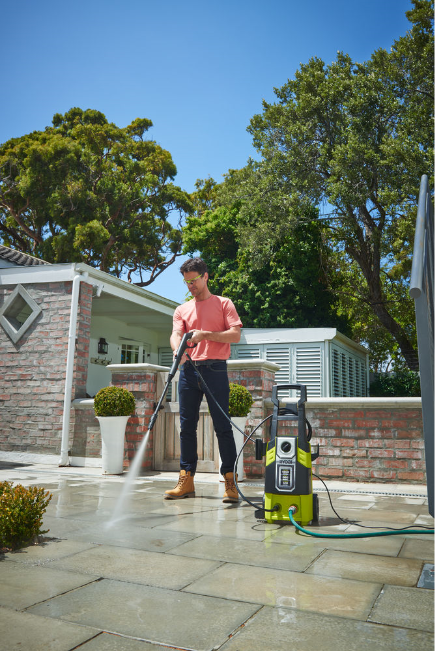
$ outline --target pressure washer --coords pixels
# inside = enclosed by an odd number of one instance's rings
[[[265,479],[265,490],[263,508],[256,511],[256,517],[264,519],[268,522],[285,523],[290,521],[289,508],[294,507],[293,517],[303,525],[318,522],[319,516],[318,495],[313,493],[312,478],[312,461],[319,457],[318,445],[312,452],[310,443],[312,429],[305,416],[305,404],[307,400],[306,385],[274,385],[272,391],[273,410],[270,429],[270,440],[265,443],[260,439],[256,439],[256,459],[260,460],[265,456],[266,460]],[[288,390],[301,392],[298,402],[285,402],[280,406],[279,393]],[[279,431],[279,424],[283,421],[290,421],[289,426],[293,429],[297,429],[297,435]]]

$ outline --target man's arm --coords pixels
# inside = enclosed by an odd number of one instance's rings
[[[200,341],[207,340],[220,343],[239,343],[241,335],[241,330],[240,326],[233,326],[227,330],[218,332],[207,331],[197,330],[193,330],[193,334],[191,340],[192,343],[199,343]]]
[[[170,344],[173,351],[175,353],[178,349],[180,345],[183,336],[183,332],[179,330],[173,330],[173,331],[170,338]]]

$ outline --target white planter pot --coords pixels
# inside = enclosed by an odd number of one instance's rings
[[[245,436],[234,427],[232,427],[233,434],[236,446],[237,454],[239,453],[243,445],[245,440]],[[237,468],[238,481],[243,481],[245,478],[243,463],[243,454],[241,454],[238,461]],[[246,417],[231,417],[231,419],[240,429],[244,431],[247,419],[247,415]],[[221,464],[221,459],[219,455],[219,468]]]
[[[115,416],[111,417],[97,417],[100,426],[102,445],[102,470],[103,474],[122,474],[123,470],[124,450],[125,433],[127,422],[131,416]]]

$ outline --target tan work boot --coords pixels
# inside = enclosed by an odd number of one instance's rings
[[[167,499],[180,499],[190,497],[195,497],[194,478],[190,471],[186,472],[183,468],[180,472],[178,482],[176,487],[171,490],[165,491],[164,498]]]
[[[239,501],[239,495],[234,482],[234,472],[229,472],[224,475],[225,483],[225,491],[222,502],[227,503],[234,503]],[[238,477],[236,474],[236,479]]]

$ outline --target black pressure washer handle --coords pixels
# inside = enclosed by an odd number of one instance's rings
[[[184,334],[178,349],[174,358],[172,366],[169,372],[168,379],[169,383],[172,380],[176,373],[181,360],[185,352],[188,347],[192,348],[197,346],[197,344],[193,344],[192,346],[188,346],[188,342],[191,338],[193,336],[193,332],[188,332]]]
[[[296,390],[300,391],[300,396],[297,404],[298,408],[307,401],[307,389],[305,385],[296,384],[292,385],[274,385],[272,389],[272,395],[271,399],[273,404],[279,408],[279,399],[277,395],[279,391],[288,390]]]

